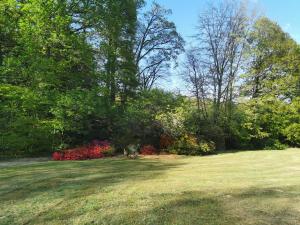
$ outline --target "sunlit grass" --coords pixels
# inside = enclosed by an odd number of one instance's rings
[[[150,224],[221,224],[299,224],[300,218],[300,149],[291,149],[284,151],[254,151],[222,154],[213,156],[201,157],[170,157],[164,156],[152,158],[133,160],[121,159],[112,159],[72,162],[39,162],[27,165],[10,165],[0,168],[0,224]]]

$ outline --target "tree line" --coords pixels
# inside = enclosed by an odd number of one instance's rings
[[[55,150],[86,144],[95,139],[110,140],[120,150],[130,144],[151,144],[157,147],[172,149],[173,152],[189,154],[189,149],[207,146],[219,150],[238,148],[243,149],[265,148],[275,149],[300,145],[300,105],[299,101],[300,79],[300,45],[280,28],[278,24],[265,17],[252,20],[246,5],[238,1],[214,3],[208,4],[200,14],[192,46],[186,46],[174,23],[168,18],[172,12],[153,2],[147,9],[143,0],[82,0],[45,0],[3,0],[0,4],[0,125],[0,146],[1,154],[10,156],[47,154]],[[179,62],[179,67],[189,93],[187,96],[157,88],[158,81],[169,76],[170,70],[181,54],[185,54],[183,62]],[[164,146],[163,142],[168,142],[170,146]]]

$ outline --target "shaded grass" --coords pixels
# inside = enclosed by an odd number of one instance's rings
[[[300,149],[291,149],[286,151],[262,151],[231,153],[205,157],[160,157],[134,160],[120,159],[112,159],[70,162],[38,162],[34,164],[5,166],[0,169],[0,224],[170,224],[288,224],[299,224],[300,218]]]

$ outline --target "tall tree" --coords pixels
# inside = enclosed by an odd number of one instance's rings
[[[12,2],[4,1],[0,3],[0,10],[1,14],[0,19],[0,66],[1,66],[5,57],[12,52],[13,49],[16,45],[16,39],[18,34],[17,29],[18,24],[18,20],[20,17],[20,12],[17,8],[15,2]]]
[[[11,7],[7,11],[16,10],[18,15],[17,26],[14,31],[19,33],[15,38],[16,43],[13,52],[14,54],[7,55],[4,61],[1,75],[5,78],[7,83],[25,85],[40,89],[49,88],[61,90],[65,90],[82,86],[89,87],[93,74],[91,73],[93,65],[91,50],[85,42],[84,37],[78,35],[71,30],[71,19],[67,12],[67,1],[47,1],[35,0],[30,2],[24,1],[20,1],[12,5],[11,1],[7,1]]]
[[[116,101],[116,96],[120,97],[123,104],[126,100],[127,96],[134,91],[138,84],[135,74],[136,74],[136,67],[134,61],[134,49],[133,51],[136,30],[138,1],[134,0],[117,1],[111,0],[104,0],[97,2],[97,11],[101,16],[99,21],[94,26],[99,37],[100,57],[103,61],[99,64],[103,66],[100,70],[104,75],[104,81],[108,95],[110,96],[110,102],[113,103]]]
[[[8,149],[18,148],[20,150],[28,149],[41,150],[49,150],[60,142],[70,140],[71,132],[82,134],[84,129],[75,132],[75,124],[82,125],[87,122],[73,114],[73,118],[59,117],[57,111],[57,105],[61,104],[60,110],[66,115],[68,111],[74,113],[79,106],[83,95],[87,96],[96,85],[92,50],[85,40],[84,36],[75,32],[72,27],[72,20],[68,10],[68,1],[59,1],[53,0],[45,1],[41,0],[23,1],[2,0],[0,4],[1,13],[0,21],[8,21],[8,29],[1,29],[1,35],[8,37],[1,41],[1,46],[6,46],[0,67],[0,82],[1,102],[4,106],[0,108],[1,120],[1,140],[5,141],[1,144],[1,148]],[[69,96],[73,95],[77,93],[76,97],[71,98],[79,104],[71,104]],[[61,103],[65,96],[66,101]]]
[[[158,80],[165,77],[168,72],[168,69],[171,65],[172,60],[175,60],[179,54],[183,51],[183,47],[184,41],[177,31],[174,23],[169,21],[168,16],[171,12],[170,10],[166,10],[157,3],[153,3],[151,9],[143,14],[139,17],[138,28],[136,37],[135,54],[135,63],[138,70],[137,76],[142,89],[151,89]]]
[[[279,25],[265,17],[262,17],[256,21],[250,34],[247,47],[248,53],[248,58],[246,82],[245,88],[248,94],[253,98],[255,98],[269,94],[286,98],[294,98],[299,90],[299,83],[296,83],[300,73],[300,66],[299,68],[300,61],[299,46],[288,34],[283,31]]]
[[[113,105],[118,99],[125,103],[127,96],[132,94],[138,85],[136,74],[137,69],[135,64],[134,55],[134,47],[137,24],[137,11],[143,4],[143,0],[125,0],[121,1],[107,0],[91,1],[87,0],[81,1],[72,0],[70,3],[73,21],[73,28],[79,33],[83,33],[87,36],[87,41],[94,49],[94,54],[95,60],[98,66],[99,80],[99,84],[105,87],[105,94],[109,99],[110,104]]]
[[[193,49],[191,49],[186,52],[186,58],[183,64],[183,77],[187,84],[187,86],[189,90],[196,99],[198,112],[202,114],[203,119],[208,119],[208,109],[207,105],[208,105],[209,82],[209,77],[207,76],[208,72],[206,67],[202,64],[198,54],[197,55],[197,50]]]
[[[258,147],[273,146],[280,145],[280,143],[288,143],[294,145],[299,145],[300,123],[299,85],[300,69],[300,58],[299,45],[286,33],[282,29],[279,25],[267,18],[263,17],[256,21],[249,35],[247,46],[247,62],[245,82],[243,86],[246,96],[251,99],[244,105],[248,107],[245,111],[248,115],[247,120],[244,125],[249,131],[252,143]]]
[[[245,7],[242,3],[234,1],[228,2],[221,2],[209,4],[204,12],[200,14],[197,28],[198,34],[195,36],[199,43],[198,51],[200,52],[202,64],[209,69],[208,74],[210,78],[212,87],[212,91],[211,95],[213,99],[214,107],[214,114],[213,119],[216,123],[219,117],[222,103],[229,106],[232,104],[234,91],[234,85],[237,78],[237,75],[241,67],[241,61],[244,50],[244,45],[249,22]]]

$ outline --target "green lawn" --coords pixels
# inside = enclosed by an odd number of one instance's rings
[[[300,224],[300,149],[291,149],[284,151],[254,151],[222,154],[213,156],[201,157],[174,157],[162,156],[158,158],[153,158],[133,160],[121,159],[112,159],[72,162],[37,162],[26,165],[6,164],[0,168],[0,224],[117,224],[148,224],[152,225],[167,224],[218,224],[222,225],[247,224]]]

